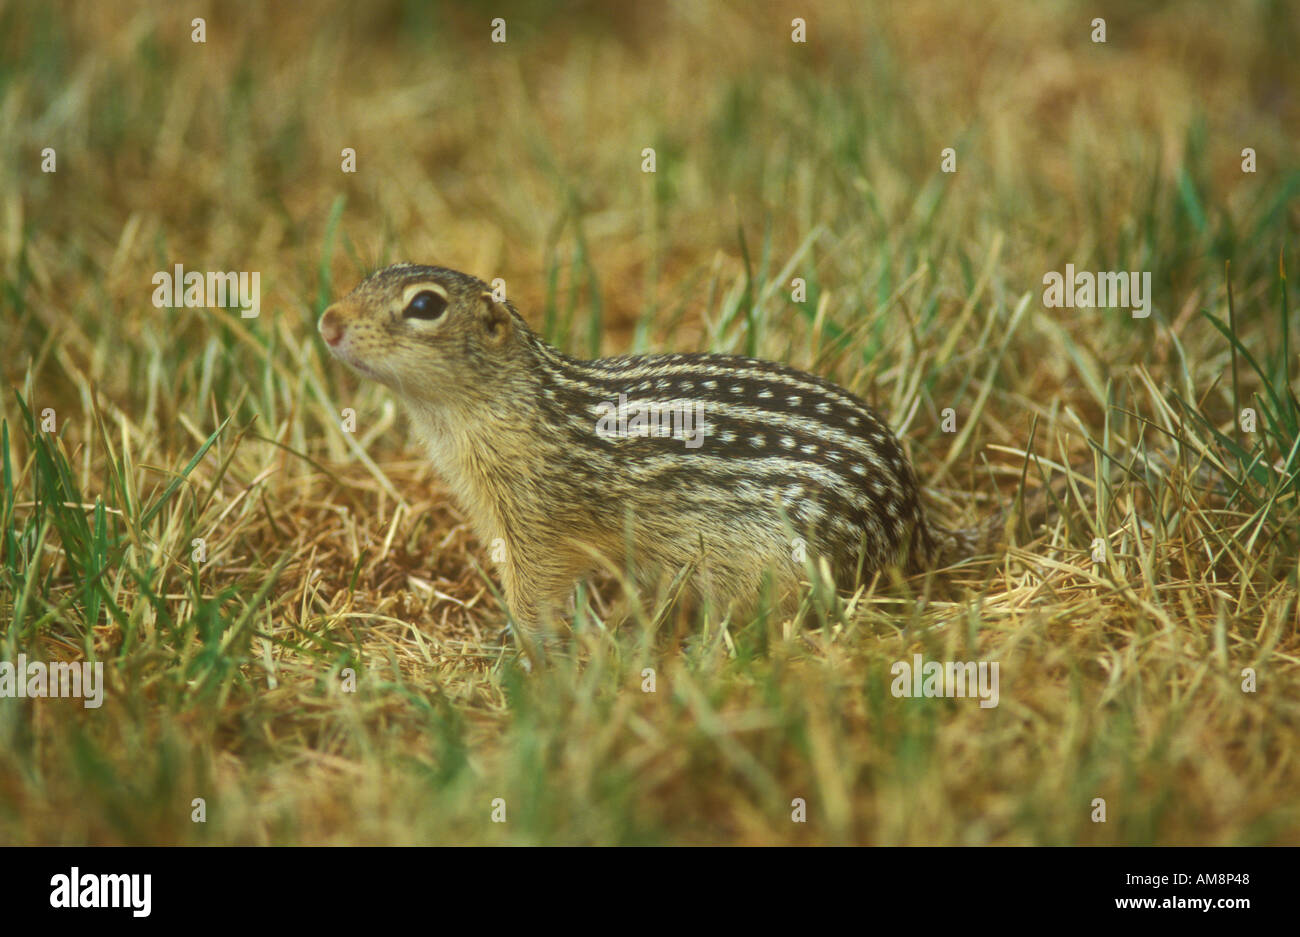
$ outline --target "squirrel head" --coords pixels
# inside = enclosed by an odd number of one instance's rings
[[[405,398],[431,402],[480,386],[486,376],[494,375],[519,345],[528,326],[508,302],[495,299],[492,291],[482,280],[447,268],[400,263],[373,273],[343,298],[326,308],[318,323],[319,332],[332,353],[360,374],[383,383]]]

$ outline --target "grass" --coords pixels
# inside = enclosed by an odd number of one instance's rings
[[[0,699],[0,843],[79,843],[1297,843],[1300,740],[1298,315],[1288,292],[1300,189],[1293,62],[1300,24],[1283,2],[1187,3],[1137,12],[1125,4],[712,5],[605,13],[593,4],[507,3],[504,47],[470,5],[243,5],[207,19],[208,43],[190,42],[190,12],[23,2],[0,7],[0,366],[0,660],[99,660],[108,686],[102,709],[60,699]],[[611,625],[609,582],[585,591],[567,653],[549,670],[523,675],[496,638],[505,620],[489,558],[428,468],[391,399],[334,363],[315,334],[318,313],[370,269],[404,258],[506,278],[510,297],[548,338],[575,354],[704,349],[762,355],[816,371],[870,397],[904,437],[940,518],[971,524],[1079,465],[1042,530],[1019,531],[1007,555],[841,598],[812,589],[802,620],[700,621],[687,631]],[[891,664],[923,657],[1001,662],[1001,703],[893,697]],[[1043,307],[1042,276],[1065,267],[1152,272],[1154,312]],[[177,262],[195,270],[260,270],[263,311],[153,307],[151,276]],[[792,17],[809,18],[808,45],[789,42]],[[1092,16],[1108,18],[1107,44],[1088,41]],[[56,148],[58,172],[38,172],[43,147]],[[358,173],[339,172],[342,148],[356,148]],[[958,172],[938,171],[946,146],[957,149]],[[640,172],[643,147],[656,148],[657,173]],[[1240,171],[1245,146],[1257,150],[1258,172]]]

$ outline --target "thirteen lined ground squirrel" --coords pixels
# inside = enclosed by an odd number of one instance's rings
[[[362,374],[386,385],[402,399],[439,472],[484,544],[504,542],[503,585],[509,609],[525,640],[554,625],[577,580],[598,568],[601,556],[634,573],[643,585],[691,567],[694,597],[720,611],[755,603],[769,574],[773,597],[792,598],[809,568],[803,559],[825,557],[838,586],[846,588],[893,564],[916,571],[969,553],[979,538],[974,532],[944,530],[927,522],[915,474],[889,427],[860,398],[826,380],[773,362],[716,354],[675,354],[580,360],[563,354],[537,336],[509,302],[497,302],[487,284],[472,276],[440,267],[398,264],[373,274],[322,314],[318,329],[334,355]]]

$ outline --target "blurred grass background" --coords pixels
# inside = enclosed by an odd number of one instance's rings
[[[0,527],[0,658],[104,660],[109,684],[104,708],[84,711],[74,700],[0,700],[0,842],[21,843],[1283,843],[1299,838],[1295,313],[1282,271],[1296,269],[1300,16],[1290,2],[803,3],[561,4],[206,4],[0,2],[0,321],[5,349]],[[850,605],[817,598],[806,630],[776,621],[706,623],[683,644],[579,619],[570,658],[526,679],[499,652],[500,611],[485,554],[426,467],[391,399],[333,363],[316,336],[315,316],[370,269],[399,259],[506,278],[511,298],[545,336],[573,354],[709,349],[753,353],[815,370],[871,398],[904,435],[941,516],[972,523],[1015,496],[1030,447],[1050,465],[1094,457],[1102,485],[1076,484],[1048,534],[966,574],[957,593],[879,590]],[[1002,704],[892,698],[889,664],[913,655],[1002,662]],[[189,270],[260,271],[263,314],[152,306],[152,275],[179,262]],[[1075,268],[1152,272],[1154,313],[1043,308],[1042,276]],[[1109,484],[1109,469],[1149,451],[1174,452]],[[1261,413],[1253,435],[1233,426],[1243,405]],[[356,436],[339,432],[341,408],[357,410]],[[490,43],[491,17],[506,18],[508,42]],[[191,17],[206,17],[206,44],[191,42]],[[956,148],[958,172],[938,171],[943,148]],[[791,43],[792,18],[807,20],[807,44]],[[342,148],[356,148],[357,173],[340,172]],[[792,799],[808,801],[808,823],[791,823]],[[39,172],[44,147],[57,150],[57,173]],[[207,799],[207,823],[190,822],[194,797]],[[495,797],[506,798],[508,822],[489,822]],[[339,692],[346,667],[358,670],[357,693]],[[1091,42],[1092,18],[1106,18],[1107,43]],[[1242,173],[1242,148],[1257,151],[1258,172]],[[1242,693],[1242,668],[1257,671],[1258,692]],[[1090,821],[1094,797],[1107,799],[1107,822]],[[644,147],[656,149],[657,172],[640,172]],[[945,407],[959,416],[955,436],[940,429]],[[805,302],[790,299],[794,276],[809,284]]]

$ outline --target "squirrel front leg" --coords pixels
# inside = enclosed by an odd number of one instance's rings
[[[565,596],[571,583],[562,577],[546,575],[544,571],[524,558],[512,558],[505,566],[502,578],[511,623],[510,627],[520,648],[532,664],[539,666],[545,662],[547,650],[558,643],[558,630]]]

